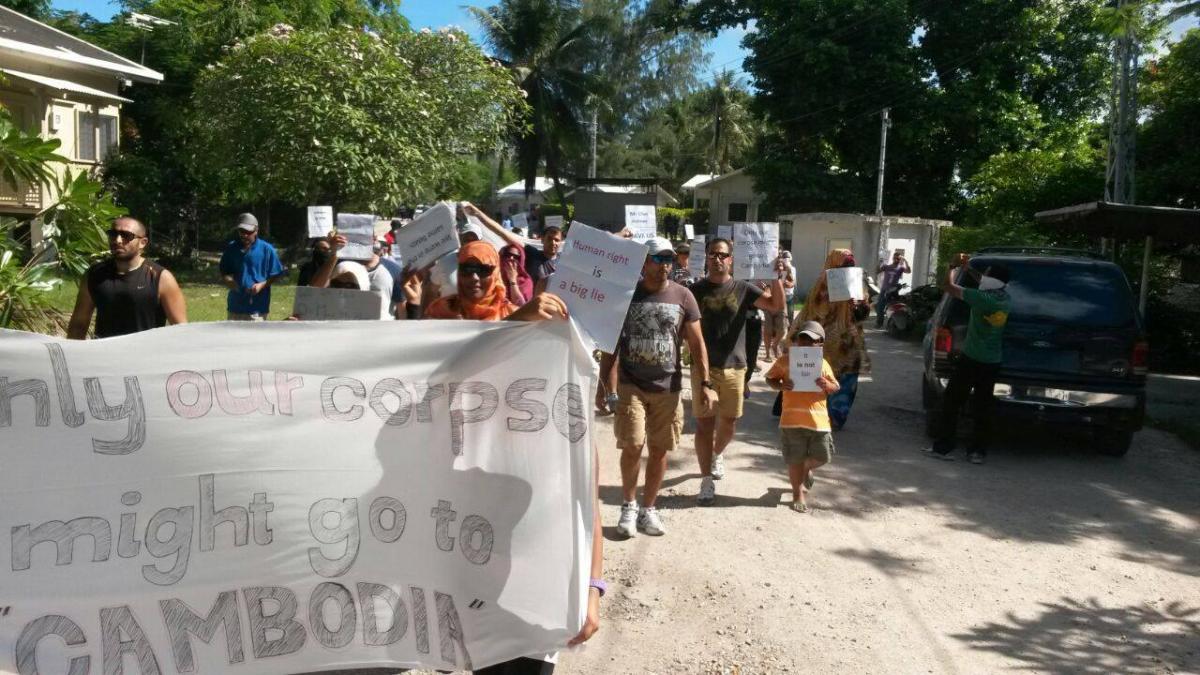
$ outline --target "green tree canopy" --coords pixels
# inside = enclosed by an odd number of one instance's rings
[[[1200,209],[1200,30],[1192,30],[1173,46],[1164,58],[1147,66],[1142,94],[1147,116],[1139,137],[1138,174],[1139,202]]]

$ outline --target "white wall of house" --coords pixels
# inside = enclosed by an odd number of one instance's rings
[[[736,172],[703,184],[694,191],[694,197],[697,202],[707,200],[710,217],[710,232],[715,232],[716,226],[740,222],[757,222],[765,196],[756,192],[753,179],[748,174]]]

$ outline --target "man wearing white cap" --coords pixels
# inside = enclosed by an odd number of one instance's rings
[[[227,243],[219,264],[223,284],[229,288],[227,300],[227,319],[233,321],[265,321],[268,315],[270,306],[270,287],[276,281],[285,277],[286,273],[274,247],[267,242],[258,238],[258,221],[252,213],[239,214],[236,229],[237,238]]]
[[[615,355],[605,353],[601,359],[600,380],[604,386],[598,388],[596,404],[601,411],[607,406],[606,392],[617,393],[615,435],[622,453],[621,464],[623,504],[617,530],[622,536],[631,537],[640,531],[653,536],[665,534],[665,528],[655,508],[655,501],[665,473],[667,454],[678,445],[683,423],[682,388],[681,342],[686,340],[693,360],[693,370],[703,380],[708,370],[708,358],[699,323],[700,311],[695,299],[686,288],[669,279],[676,255],[669,241],[655,237],[647,242],[648,253],[639,282],[628,310]],[[717,402],[716,392],[707,386],[692,390],[696,404],[710,410]],[[643,445],[648,447],[649,455],[640,509],[635,498]]]

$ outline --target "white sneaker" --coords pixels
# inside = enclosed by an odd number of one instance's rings
[[[715,501],[716,493],[714,479],[710,476],[703,476],[699,492],[697,496],[697,503],[702,506],[712,505]]]
[[[715,455],[712,462],[711,475],[713,480],[721,480],[725,475],[725,466],[723,458],[723,455]]]
[[[639,518],[639,509],[636,502],[627,502],[622,505],[620,517],[617,526],[617,532],[626,538],[635,537]]]
[[[642,531],[648,535],[655,536],[660,536],[665,534],[665,529],[655,507],[642,507],[637,517],[637,529]]]

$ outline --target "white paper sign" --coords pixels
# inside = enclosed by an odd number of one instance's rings
[[[349,322],[193,323],[86,343],[0,330],[0,373],[34,394],[13,393],[12,417],[0,429],[0,590],[0,673],[101,671],[101,656],[139,672],[266,675],[363,668],[460,671],[560,649],[580,630],[586,610],[594,500],[590,399],[596,364],[569,322]]]
[[[379,320],[381,315],[380,308],[380,296],[377,292],[335,288],[319,288],[299,285],[296,290],[293,314],[303,321],[361,320]]]
[[[438,298],[457,294],[457,252],[450,252],[437,259],[430,271],[429,282],[438,288]]]
[[[656,209],[654,205],[642,205],[626,204],[625,209],[625,225],[632,233],[632,240],[640,242],[644,242],[657,236]]]
[[[774,269],[774,263],[778,255],[779,228],[777,223],[739,223],[734,226],[734,248],[733,252],[734,278],[746,280],[765,279],[774,279],[778,276]]]
[[[556,271],[550,279],[549,290],[563,299],[573,320],[578,322],[582,332],[590,336],[597,348],[610,353],[615,349],[631,300],[647,255],[647,247],[639,242],[621,238],[598,229],[576,224],[571,228],[558,261]]]
[[[717,225],[717,238],[721,238],[733,241],[733,225]]]
[[[334,226],[333,210],[331,206],[307,206],[307,216],[308,236],[311,238],[324,238],[328,236]]]
[[[470,214],[466,214],[467,221],[472,225],[478,227],[482,235],[482,240],[491,244],[498,251],[509,244],[509,243],[490,229],[477,217]]]
[[[554,227],[559,229],[563,229],[564,217],[560,215],[549,215],[543,217],[543,229]]]
[[[852,267],[850,268],[836,268],[827,270],[826,275],[829,301],[834,302],[850,300],[863,300],[863,268]]]
[[[415,268],[422,268],[434,262],[441,256],[458,250],[459,244],[454,208],[448,202],[440,202],[424,212],[409,224],[397,232],[395,247],[409,266]]]
[[[706,249],[706,235],[698,235],[691,239],[688,267],[689,273],[693,279],[699,279],[705,277]]]
[[[520,228],[525,236],[529,236],[532,234],[529,230],[527,214],[523,212],[510,215],[511,222],[514,229]]]
[[[690,241],[695,238],[694,224],[689,223],[683,224],[685,239]]]
[[[803,392],[818,392],[822,391],[815,381],[822,375],[823,347],[789,347],[789,375],[793,385],[792,391]]]
[[[338,234],[347,237],[347,243],[338,253],[339,258],[347,260],[370,260],[373,256],[373,245],[375,240],[374,229],[376,216],[367,214],[353,214],[339,213],[336,219]]]

